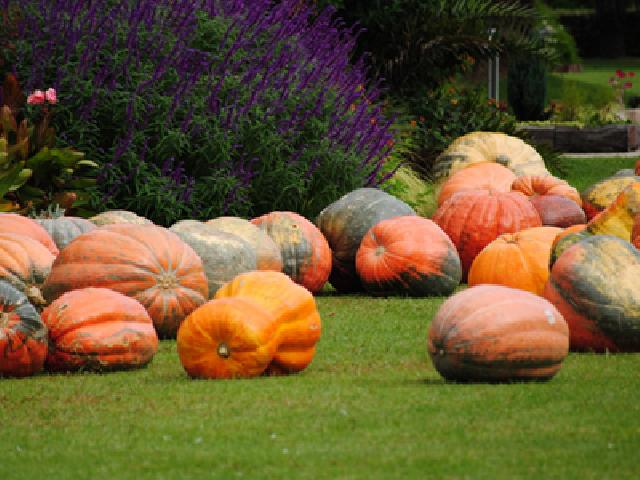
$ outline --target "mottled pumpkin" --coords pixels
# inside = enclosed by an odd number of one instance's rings
[[[445,379],[459,381],[517,381],[526,380],[543,381],[552,378],[559,370],[568,353],[569,343],[569,332],[566,322],[556,308],[543,298],[526,291],[495,285],[480,285],[469,288],[450,297],[441,306],[430,325],[428,336],[428,351],[435,368]]]
[[[256,270],[256,251],[248,242],[236,235],[222,231],[211,225],[195,220],[182,220],[173,225],[170,230],[175,233],[200,256],[208,281],[209,295],[210,299],[220,287],[241,273]]]
[[[549,280],[545,288],[544,295],[562,314],[570,326],[571,350],[602,352],[640,352],[640,285],[638,281],[640,277],[640,252],[628,242],[610,235],[595,235],[583,239],[566,249],[554,263]]]
[[[511,186],[517,177],[510,169],[497,163],[490,162],[488,163],[478,163],[462,169],[452,175],[444,182],[440,188],[437,200],[438,207],[451,196],[459,191],[479,189],[490,190],[500,192],[507,192],[511,190]]]
[[[35,219],[47,232],[51,237],[59,250],[65,248],[68,243],[80,234],[93,230],[97,228],[95,224],[88,220],[83,218],[62,216],[57,218],[49,218]]]
[[[127,225],[113,224],[82,234],[69,244],[54,261],[51,271],[43,287],[43,294],[50,303],[67,291],[89,287],[102,287],[111,289],[135,298],[146,308],[153,321],[158,335],[162,338],[174,337],[178,326],[185,316],[207,300],[208,294],[207,279],[200,259],[193,249],[172,232],[162,227],[151,225]]]
[[[22,235],[35,239],[41,243],[55,256],[59,254],[59,250],[54,241],[44,228],[34,220],[17,214],[5,213],[0,213],[0,232],[5,233],[10,233]]]
[[[433,173],[436,181],[443,181],[464,168],[478,163],[495,162],[510,169],[516,176],[529,175],[549,175],[543,159],[535,149],[520,138],[497,132],[471,132],[455,139],[444,152],[439,155],[434,162]]]
[[[205,223],[225,232],[236,235],[251,244],[255,250],[256,260],[256,269],[261,270],[282,271],[283,264],[282,257],[279,246],[273,241],[269,235],[248,220],[237,217],[224,216],[206,221]]]
[[[326,282],[331,271],[332,253],[328,243],[321,231],[307,219],[293,212],[282,212],[276,211],[255,218],[250,221],[270,236],[275,243],[279,246],[283,263],[282,271],[294,281],[314,293],[320,291]]]
[[[332,203],[322,210],[316,219],[315,223],[326,238],[332,251],[332,270],[328,280],[334,288],[341,292],[353,292],[362,291],[363,287],[357,274],[355,266],[355,256],[363,237],[371,227],[383,220],[399,216],[416,215],[415,211],[407,204],[384,191],[372,188],[360,188],[349,193]]]
[[[583,202],[582,206],[588,219],[592,219],[599,213],[611,205],[622,191],[630,185],[640,181],[640,177],[633,175],[614,175],[598,182],[585,189],[581,194]]]
[[[180,326],[177,337],[177,348],[181,364],[189,376],[196,378],[219,379],[254,377],[263,374],[274,357],[278,344],[277,332],[278,324],[273,315],[256,302],[247,298],[217,298],[209,301],[191,313]]]
[[[519,177],[514,180],[511,186],[512,190],[520,192],[530,197],[549,195],[559,195],[574,201],[579,207],[583,204],[579,192],[566,181],[551,175],[525,175]]]
[[[158,349],[158,339],[151,319],[145,308],[136,300],[107,288],[84,288],[65,293],[43,310],[42,319],[49,331],[49,345],[46,363],[47,371],[106,371],[125,370],[143,367],[151,361]]]
[[[365,235],[356,254],[356,269],[366,290],[374,295],[388,295],[401,294],[413,296],[450,295],[461,280],[462,273],[459,255],[453,243],[440,227],[431,220],[415,216],[404,216],[384,220],[372,227]]]
[[[99,226],[115,224],[123,224],[150,225],[154,224],[149,220],[140,216],[133,212],[124,210],[111,210],[103,212],[92,217],[89,220],[96,225]]]
[[[0,280],[5,281],[27,296],[30,302],[37,307],[45,306],[46,302],[41,292],[42,286],[50,272],[55,257],[43,244],[32,238],[21,235],[6,233],[0,233]]]
[[[530,197],[531,202],[538,212],[540,216],[543,225],[564,228],[577,224],[583,224],[587,221],[585,213],[577,203],[567,197],[559,195],[539,195]]]
[[[42,370],[47,352],[47,330],[34,306],[30,304],[26,296],[5,281],[0,280],[0,376],[15,377],[24,377],[32,375]]]
[[[631,236],[631,242],[636,248],[640,248],[640,213],[634,217],[634,222],[632,227]]]
[[[496,284],[528,291],[541,296],[549,274],[549,259],[553,241],[562,230],[556,227],[542,227],[530,228],[511,234],[503,234],[489,244],[476,256],[469,271],[468,280],[469,286],[484,284]]]
[[[281,374],[294,373],[304,370],[313,360],[321,333],[321,321],[313,295],[305,288],[295,283],[286,274],[270,271],[260,271],[240,275],[216,292],[216,298],[245,298],[254,301],[270,313],[278,324],[277,350],[265,373],[270,374]]]
[[[484,190],[472,190],[458,193],[445,202],[434,214],[433,219],[444,231],[453,242],[457,249],[461,260],[464,280],[476,255],[486,246],[500,235],[504,233],[514,233],[527,228],[541,226],[541,221],[537,212],[527,197],[518,192],[492,192]]]

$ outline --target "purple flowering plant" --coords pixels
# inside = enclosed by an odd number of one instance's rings
[[[344,193],[360,186],[375,186],[386,179],[384,164],[393,146],[392,120],[384,116],[378,84],[369,82],[363,60],[351,61],[358,31],[346,28],[330,8],[317,12],[311,3],[299,0],[51,0],[0,0],[3,10],[19,9],[15,24],[17,31],[10,68],[18,75],[28,92],[38,85],[51,85],[60,95],[56,121],[58,140],[81,150],[101,163],[100,178],[92,199],[97,208],[129,208],[165,226],[185,217],[206,219],[224,214],[251,217],[273,210],[293,210],[310,217]]]

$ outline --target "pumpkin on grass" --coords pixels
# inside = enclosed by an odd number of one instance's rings
[[[121,225],[113,224],[82,234],[72,241],[55,260],[50,273],[43,287],[43,294],[50,303],[68,291],[88,287],[99,287],[111,289],[136,299],[146,308],[160,337],[174,337],[180,323],[186,315],[205,302],[208,296],[208,285],[201,260],[191,247],[181,240],[177,235],[162,227],[151,225]]]
[[[452,296],[443,303],[430,324],[428,336],[428,351],[435,368],[445,379],[459,381],[511,381],[530,380],[541,381],[550,379],[558,372],[569,348],[569,332],[566,322],[556,308],[545,299],[526,291],[495,285],[479,285],[467,289]]]
[[[30,304],[26,296],[5,281],[0,280],[0,376],[17,377],[24,377],[32,375],[42,370],[47,352],[47,330],[34,306]]]
[[[142,367],[150,362],[157,350],[158,340],[152,321],[144,307],[134,299],[106,288],[87,288],[70,291],[62,295],[43,311],[42,318],[49,331],[49,345],[45,368],[51,371],[73,371],[80,370],[103,371],[125,370]]]
[[[366,290],[377,295],[405,294],[413,296],[449,295],[460,282],[462,274],[460,259],[453,243],[437,224],[428,219],[414,216],[403,216],[384,220],[372,227],[364,237],[356,255],[356,269]]]
[[[34,220],[17,214],[7,213],[0,213],[0,232],[5,233],[10,233],[22,235],[35,239],[41,243],[55,256],[59,255],[59,250],[54,241],[46,230]]]

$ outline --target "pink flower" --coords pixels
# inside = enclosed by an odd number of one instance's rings
[[[625,72],[619,69],[614,73],[620,78],[625,78],[626,75]]]
[[[43,91],[39,90],[35,90],[34,92],[27,97],[27,103],[31,105],[42,104],[45,102],[45,94]]]
[[[623,87],[624,89],[628,89],[632,87],[632,82],[627,82],[625,83],[624,83]]]
[[[57,97],[56,90],[53,88],[49,88],[45,93],[46,100],[51,104],[56,104],[57,102]]]

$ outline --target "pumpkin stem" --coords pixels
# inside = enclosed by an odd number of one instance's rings
[[[10,317],[10,314],[7,312],[0,312],[0,328],[4,328],[8,326]]]
[[[222,342],[218,345],[217,350],[217,352],[220,357],[225,358],[229,358],[230,354],[231,353],[227,344],[223,342]]]
[[[42,307],[47,303],[42,294],[39,288],[33,285],[31,285],[26,289],[25,294],[31,304],[37,307]]]

